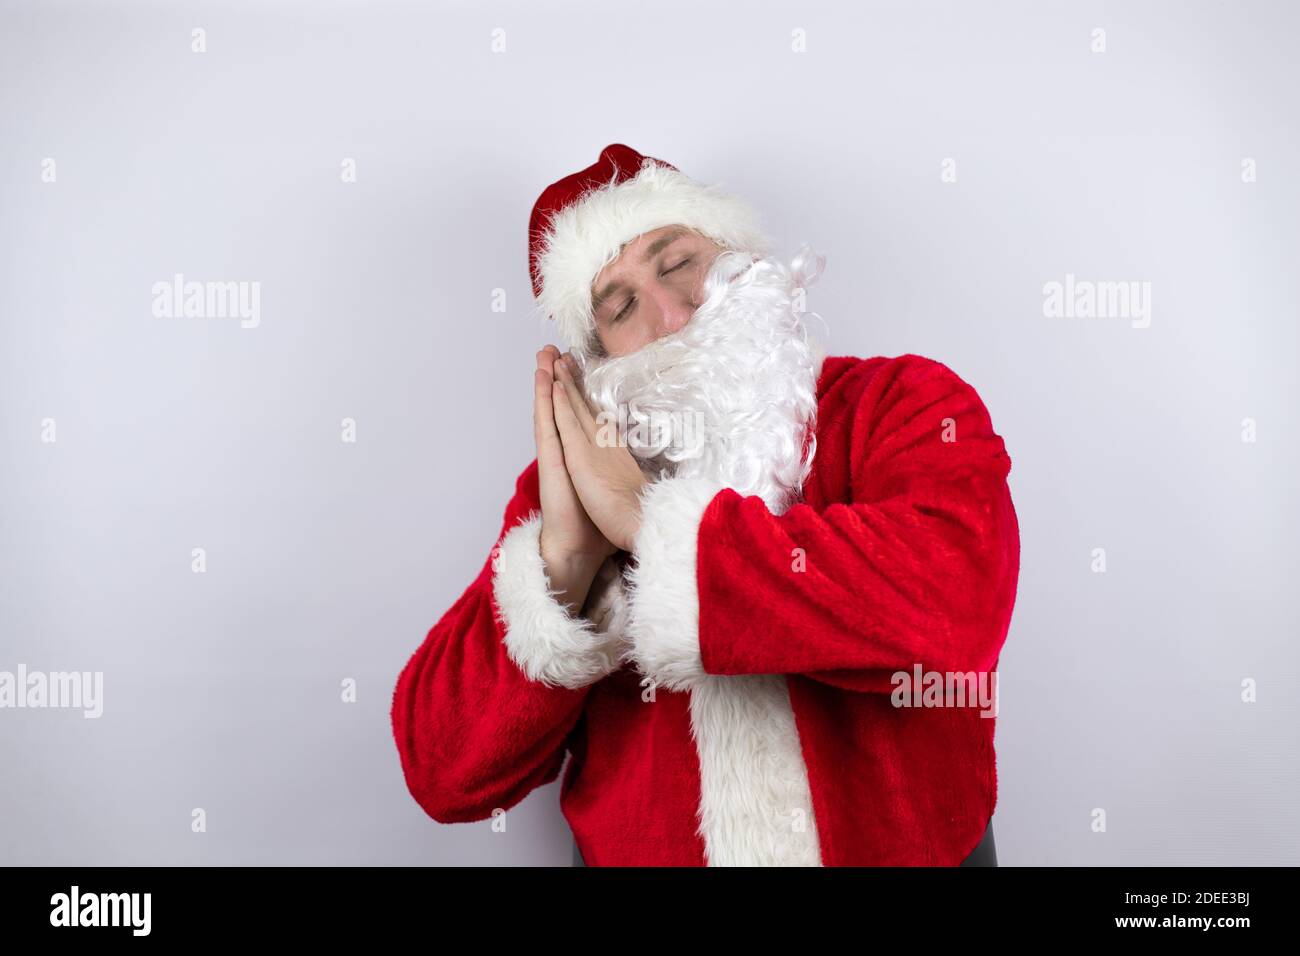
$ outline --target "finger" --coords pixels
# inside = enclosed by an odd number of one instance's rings
[[[599,427],[574,376],[569,364],[571,360],[566,357],[562,357],[554,363],[557,376],[573,409],[580,426],[589,440],[595,442]]]
[[[555,423],[563,446],[566,464],[571,467],[585,468],[589,446],[588,439],[574,411],[572,403],[562,383],[556,382],[553,389],[553,402]]]
[[[543,500],[543,512],[553,502],[564,508],[582,508],[569,472],[563,444],[556,425],[554,414],[553,392],[556,383],[546,371],[539,368],[535,373],[535,411],[534,424],[538,450],[537,455],[541,496]]]
[[[536,353],[537,368],[545,370],[549,375],[554,375],[554,365],[560,354],[554,345],[548,345]]]
[[[562,355],[558,355],[555,360],[557,368],[563,371],[573,382],[581,394],[582,390],[582,372],[571,352],[567,352]]]
[[[556,463],[563,459],[562,443],[555,422],[553,403],[554,382],[550,374],[542,368],[538,368],[535,372],[534,428],[539,460],[548,463]]]
[[[554,366],[556,360],[559,356],[558,350],[553,346],[548,345],[537,352],[537,366],[553,376],[555,371]]]

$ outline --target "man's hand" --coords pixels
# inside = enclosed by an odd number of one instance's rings
[[[554,416],[563,447],[564,461],[576,492],[591,519],[606,539],[619,549],[631,552],[641,521],[639,494],[647,481],[635,459],[626,447],[619,444],[597,441],[600,430],[575,378],[576,366],[566,354],[554,362],[556,382],[553,387]]]
[[[580,613],[594,578],[605,558],[618,550],[597,527],[589,516],[577,494],[566,466],[564,449],[557,429],[553,404],[554,370],[560,352],[554,346],[548,346],[536,354],[534,424],[539,474],[539,493],[542,511],[541,554],[552,588],[560,593],[559,602],[570,605],[573,614]]]

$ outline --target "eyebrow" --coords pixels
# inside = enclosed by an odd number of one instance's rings
[[[687,234],[688,230],[679,228],[658,238],[647,247],[642,256],[642,262],[647,262],[659,253],[671,243]],[[603,302],[611,296],[626,287],[624,283],[616,280],[608,285],[602,290],[593,296],[593,310],[599,309]]]

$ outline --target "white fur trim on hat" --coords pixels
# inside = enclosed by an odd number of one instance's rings
[[[693,228],[726,248],[766,255],[771,252],[771,241],[764,233],[755,210],[740,198],[722,193],[716,185],[702,185],[676,170],[647,158],[638,174],[620,183],[610,182],[588,192],[550,219],[537,261],[543,288],[537,299],[539,307],[556,321],[561,338],[574,351],[587,351],[595,331],[591,285],[600,271],[617,257],[623,245],[648,232],[673,224]]]

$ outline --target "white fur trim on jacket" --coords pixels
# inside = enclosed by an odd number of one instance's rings
[[[696,570],[698,530],[704,511],[723,486],[708,478],[667,478],[649,484],[641,493],[641,526],[633,545],[637,563],[626,571],[629,610],[625,659],[633,661],[640,672],[668,690],[685,690],[699,683],[705,676],[699,644],[699,606]]]
[[[701,782],[698,831],[705,843],[707,866],[822,866],[820,840],[814,815],[808,773],[784,674],[761,675],[709,676],[690,691],[691,722],[700,764]]]
[[[821,866],[820,844],[805,761],[784,675],[708,675],[704,670],[700,653],[697,560],[699,526],[705,510],[723,486],[703,478],[667,478],[649,485],[641,494],[642,524],[634,543],[636,565],[625,572],[628,585],[627,649],[623,655],[658,686],[671,690],[689,690],[692,733],[700,763],[701,785],[698,831],[704,842],[708,866]]]
[[[591,190],[548,220],[537,262],[542,287],[536,301],[541,310],[555,320],[561,337],[572,350],[585,352],[595,331],[591,285],[600,271],[617,257],[623,245],[648,232],[671,224],[691,227],[727,248],[763,255],[771,251],[771,240],[765,235],[755,210],[740,198],[722,193],[719,186],[700,184],[679,171],[647,158],[638,174],[620,183],[610,182]]]
[[[493,560],[493,592],[505,630],[504,643],[509,657],[529,679],[553,686],[576,689],[590,685],[619,668],[628,606],[619,573],[612,560],[605,562],[593,583],[586,617],[575,617],[556,598],[558,592],[552,592],[540,551],[541,516],[535,513],[505,534]]]

